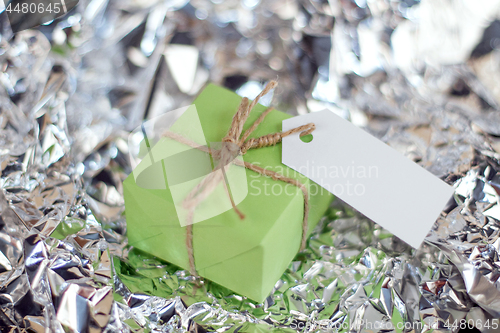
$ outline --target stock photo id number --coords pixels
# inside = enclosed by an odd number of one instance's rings
[[[14,33],[35,27],[39,25],[49,23],[55,19],[65,15],[78,4],[78,0],[12,0],[4,2],[5,6],[5,11],[10,22],[11,28]]]

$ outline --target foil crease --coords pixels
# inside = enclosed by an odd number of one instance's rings
[[[475,324],[500,317],[500,200],[500,142],[498,42],[500,37],[498,1],[483,2],[441,1],[335,1],[182,0],[148,1],[82,0],[74,10],[52,23],[12,35],[4,13],[0,13],[0,86],[0,187],[0,327],[8,332],[105,332],[268,331],[276,329],[315,332],[397,332],[403,322],[406,332],[457,332],[460,327],[448,327],[447,322],[472,320]],[[306,251],[298,255],[264,304],[256,304],[206,281],[201,283],[163,261],[143,255],[128,246],[121,183],[131,171],[127,135],[143,121],[191,102],[207,81],[220,84],[252,98],[265,81],[279,77],[280,84],[273,103],[280,109],[297,115],[327,108],[362,127],[455,187],[455,193],[420,249],[414,250],[340,201],[336,201],[314,232]],[[499,331],[490,326],[482,332]],[[131,288],[139,281],[142,290]],[[364,322],[380,329],[367,329]]]

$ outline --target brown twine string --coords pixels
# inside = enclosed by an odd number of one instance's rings
[[[309,196],[305,185],[297,180],[247,162],[239,161],[236,157],[244,154],[250,149],[256,149],[274,145],[282,141],[282,138],[295,133],[300,133],[300,137],[314,132],[315,126],[313,122],[287,131],[269,134],[261,137],[248,139],[251,134],[274,108],[269,108],[264,112],[258,118],[245,133],[241,135],[245,123],[250,113],[261,97],[277,86],[277,81],[271,81],[263,90],[250,104],[247,98],[243,98],[233,118],[227,134],[222,140],[222,147],[217,151],[206,146],[202,146],[176,133],[166,131],[163,135],[188,146],[211,154],[214,159],[219,160],[217,167],[199,183],[190,192],[183,202],[183,207],[188,210],[186,233],[186,244],[189,260],[190,271],[191,275],[197,275],[194,261],[193,238],[193,229],[192,224],[195,208],[213,192],[219,183],[223,182],[233,208],[240,218],[244,219],[244,214],[237,208],[227,186],[225,173],[227,168],[232,164],[243,167],[268,177],[296,186],[302,191],[304,198],[304,214],[302,226],[301,252],[306,246],[308,224],[309,206]]]

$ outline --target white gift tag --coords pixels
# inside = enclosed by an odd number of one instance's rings
[[[312,122],[316,125],[311,142],[303,142],[298,134],[283,138],[282,155],[282,163],[309,178],[363,214],[415,248],[419,247],[453,193],[453,188],[391,147],[344,119],[329,111],[321,111],[284,120],[282,125],[284,131]]]

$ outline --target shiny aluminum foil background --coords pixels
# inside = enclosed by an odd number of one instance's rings
[[[282,331],[401,332],[396,323],[406,323],[407,332],[458,332],[445,323],[469,318],[482,332],[498,332],[491,320],[500,317],[500,0],[425,0],[286,0],[282,1],[236,0],[83,0],[66,16],[49,24],[12,35],[5,13],[0,14],[0,149],[1,183],[0,200],[0,325],[3,332],[241,332]],[[252,99],[269,79],[280,78],[273,104],[294,115],[326,109],[350,119],[456,188],[455,194],[418,252],[337,200],[315,231],[305,252],[298,255],[264,304],[255,304],[209,282],[197,283],[187,273],[128,247],[121,183],[131,171],[127,135],[143,121],[190,103],[206,82],[218,83]],[[380,329],[362,326],[367,322]],[[479,327],[489,319],[489,327]]]

